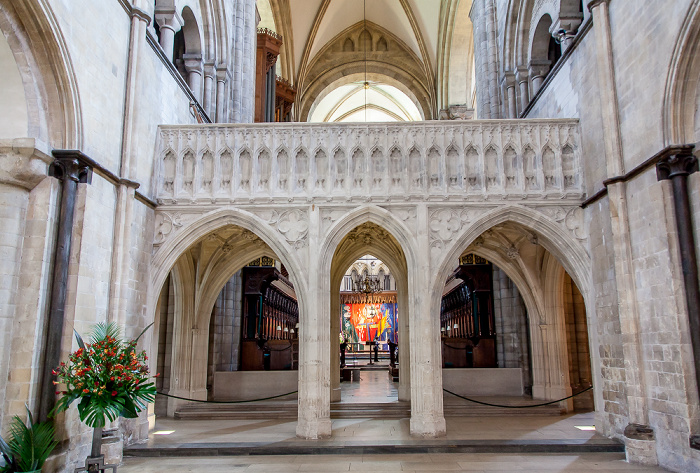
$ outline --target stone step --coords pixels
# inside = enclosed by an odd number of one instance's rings
[[[297,419],[297,404],[287,402],[283,403],[234,404],[218,404],[192,403],[180,407],[173,416],[177,419],[224,419],[228,420],[263,419],[273,418],[290,419]],[[406,402],[395,402],[391,403],[331,403],[330,413],[331,419],[345,419],[364,418],[387,419],[406,418],[410,417],[410,404]],[[543,406],[531,408],[511,408],[486,406],[475,404],[444,404],[444,417],[489,417],[504,416],[508,417],[533,416],[558,416],[565,412],[557,406]]]
[[[546,454],[617,453],[624,452],[624,445],[615,439],[553,439],[531,440],[450,440],[438,439],[406,440],[399,443],[385,444],[379,442],[368,446],[365,441],[356,443],[345,441],[340,446],[332,440],[313,440],[266,443],[262,442],[196,443],[161,445],[137,444],[124,448],[124,456],[140,457],[227,456],[256,455],[347,455],[380,454],[384,455],[418,453],[542,453]]]

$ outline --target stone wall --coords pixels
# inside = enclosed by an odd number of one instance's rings
[[[26,113],[17,112],[19,126],[3,127],[3,137],[8,139],[9,174],[1,176],[0,203],[8,210],[15,194],[22,198],[14,204],[17,225],[5,224],[21,240],[11,246],[17,255],[2,252],[0,266],[6,269],[0,292],[10,294],[11,311],[2,310],[0,349],[3,406],[0,410],[0,425],[4,428],[12,414],[22,414],[25,402],[35,410],[40,388],[39,380],[45,367],[41,365],[55,237],[56,216],[60,184],[55,179],[46,177],[52,148],[77,148],[98,163],[91,184],[79,184],[69,273],[62,360],[75,345],[72,328],[85,335],[96,322],[117,321],[124,328],[126,337],[134,337],[154,319],[147,309],[154,218],[149,196],[154,195],[154,147],[158,123],[196,123],[190,103],[203,91],[192,90],[167,61],[152,27],[145,27],[153,16],[154,1],[69,2],[49,0],[30,0],[20,3],[1,1],[3,40],[0,61],[16,86],[16,71],[27,89],[40,95],[21,97],[21,89],[0,97],[3,107],[25,101]],[[254,0],[221,1],[225,11],[212,22],[202,20],[209,2],[176,1],[177,9],[190,6],[201,25],[222,30],[202,35],[222,42],[212,49],[210,59],[219,59],[224,118],[233,107],[231,52],[239,51],[240,64],[248,63],[238,95],[253,96],[254,41],[234,44],[232,31],[219,23],[236,19],[235,3],[242,4],[241,35],[255,30]],[[88,452],[91,438],[73,410],[58,418],[58,434],[69,448],[54,458],[51,471],[72,471]],[[144,439],[148,426],[145,414],[140,420],[120,423],[125,441]],[[28,142],[35,148],[26,157],[26,168],[14,165]],[[160,343],[153,329],[142,338],[144,347]],[[240,105],[242,116],[252,115],[252,99]],[[195,110],[205,104],[194,103]],[[5,231],[0,240],[9,239]]]
[[[602,397],[597,399],[598,428],[608,435],[624,438],[626,424],[644,419],[655,431],[654,446],[634,454],[637,442],[628,439],[628,454],[633,461],[655,462],[677,471],[697,471],[700,456],[688,447],[688,436],[698,430],[697,407],[698,400],[691,349],[687,335],[687,317],[678,255],[672,197],[668,183],[658,183],[653,166],[626,182],[620,197],[606,196],[586,208],[595,295],[592,308],[588,307],[589,332],[598,343],[593,358],[600,357],[600,373],[594,373],[595,383],[602,383]],[[664,148],[663,108],[671,71],[669,62],[691,8],[697,9],[697,2],[682,0],[661,3],[613,1],[603,2],[609,9],[613,94],[602,89],[601,75],[606,74],[605,57],[601,57],[601,42],[605,35],[604,25],[587,11],[573,44],[547,78],[525,112],[527,118],[559,117],[580,119],[585,188],[589,196],[604,188],[603,180],[628,172]],[[608,146],[608,130],[619,130],[621,166],[614,172],[610,166],[615,159]],[[691,176],[690,187],[697,236],[698,223],[697,176]],[[631,288],[620,287],[622,271],[633,273]],[[499,47],[507,51],[514,46],[504,43],[511,37],[499,31]],[[616,230],[616,218],[623,218],[629,228],[621,234]],[[610,99],[617,105],[617,115],[606,118]],[[498,2],[499,20],[508,8],[507,2]],[[483,90],[489,87],[489,80],[483,76],[476,81]],[[639,382],[641,396],[629,388]],[[629,247],[629,263],[621,248]],[[538,8],[545,9],[547,2],[538,2]],[[499,23],[499,28],[509,28],[508,24]]]

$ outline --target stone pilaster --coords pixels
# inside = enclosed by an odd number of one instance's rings
[[[0,377],[3,381],[0,385],[0,398],[5,399],[10,367],[11,345],[13,334],[13,323],[16,315],[19,278],[25,232],[26,215],[30,191],[42,180],[46,177],[48,164],[52,160],[45,146],[33,139],[0,140],[0,275],[0,348]],[[0,414],[0,425],[3,420],[4,409]]]
[[[626,391],[629,425],[624,429],[627,460],[647,464],[658,464],[653,431],[649,425],[644,364],[641,347],[640,323],[635,286],[632,248],[629,224],[629,215],[625,182],[615,178],[625,173],[622,148],[611,34],[608,11],[608,0],[593,0],[587,4],[593,16],[602,128],[603,128],[607,171],[611,179],[607,184],[615,261],[614,265],[623,353],[625,365]]]

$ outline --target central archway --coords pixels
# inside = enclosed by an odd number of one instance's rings
[[[333,224],[320,247],[319,258],[318,297],[321,322],[328,324],[318,329],[327,336],[328,343],[323,350],[325,354],[331,353],[331,322],[332,294],[339,286],[344,271],[354,258],[366,253],[367,243],[359,244],[354,251],[352,240],[360,238],[361,228],[357,233],[357,237],[347,238],[354,230],[366,224],[382,232],[386,254],[373,252],[399,273],[402,266],[406,268],[404,282],[407,291],[401,291],[397,276],[397,291],[406,293],[404,319],[408,322],[399,341],[407,342],[408,347],[398,347],[404,354],[401,360],[401,376],[410,384],[402,388],[410,392],[411,411],[410,434],[430,437],[444,435],[446,430],[443,412],[441,371],[434,368],[439,356],[438,348],[439,336],[426,342],[425,337],[434,335],[427,330],[430,323],[427,317],[422,317],[421,310],[427,308],[429,297],[425,289],[428,285],[427,257],[418,255],[416,238],[406,226],[392,212],[377,206],[367,205],[349,212]],[[330,362],[324,363],[323,370],[330,378],[331,366],[330,357],[326,355]],[[328,388],[324,393],[330,405],[331,384],[328,378]],[[344,241],[350,242],[346,251],[337,251]],[[344,267],[337,255],[348,255],[341,260],[348,262]],[[399,392],[402,399],[407,394]]]

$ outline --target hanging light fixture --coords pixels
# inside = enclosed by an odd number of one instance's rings
[[[361,293],[367,295],[380,292],[382,291],[381,286],[378,275],[365,274],[367,275],[359,275],[352,280],[353,292]]]
[[[365,123],[367,120],[367,93],[370,87],[367,76],[367,41],[366,41],[368,34],[366,24],[366,0],[363,0],[363,31],[361,35],[363,38],[364,62],[364,109]]]

